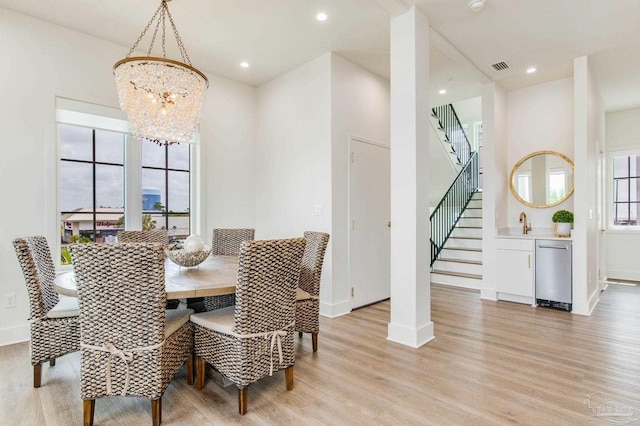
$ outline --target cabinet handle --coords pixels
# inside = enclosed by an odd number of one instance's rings
[[[528,268],[531,269],[531,255],[528,255]]]

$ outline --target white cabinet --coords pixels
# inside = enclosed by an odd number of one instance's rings
[[[533,304],[534,288],[534,239],[501,238],[497,238],[496,242],[497,254],[497,276],[496,289],[498,299],[524,303]]]

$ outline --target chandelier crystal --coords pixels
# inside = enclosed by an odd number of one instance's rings
[[[148,139],[160,144],[191,141],[199,121],[206,91],[208,87],[208,80],[204,74],[192,66],[167,6],[167,0],[162,0],[161,4],[125,58],[115,64],[113,70],[121,109],[127,113],[134,136]],[[167,19],[172,27],[182,58],[183,62],[167,59],[165,45],[165,23]],[[150,45],[146,56],[130,56],[155,20],[157,20]],[[160,27],[162,26],[162,43],[163,57],[152,57],[151,51]]]

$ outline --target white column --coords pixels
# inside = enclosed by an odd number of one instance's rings
[[[388,340],[417,348],[434,338],[430,312],[430,288],[429,269],[430,256],[429,233],[428,130],[429,109],[428,94],[429,68],[429,26],[427,18],[413,6],[402,15],[391,19],[391,241],[391,321],[388,326]]]

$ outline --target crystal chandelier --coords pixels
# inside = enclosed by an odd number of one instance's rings
[[[134,136],[148,139],[160,144],[191,141],[200,117],[206,91],[208,87],[208,80],[202,72],[192,66],[168,8],[166,0],[162,0],[160,5],[125,58],[117,62],[113,68],[121,109],[127,113]],[[171,26],[182,57],[182,62],[166,59],[165,36],[167,18]],[[155,21],[156,21],[151,42],[146,56],[130,56]],[[151,51],[161,26],[162,45],[163,57],[151,57]]]

